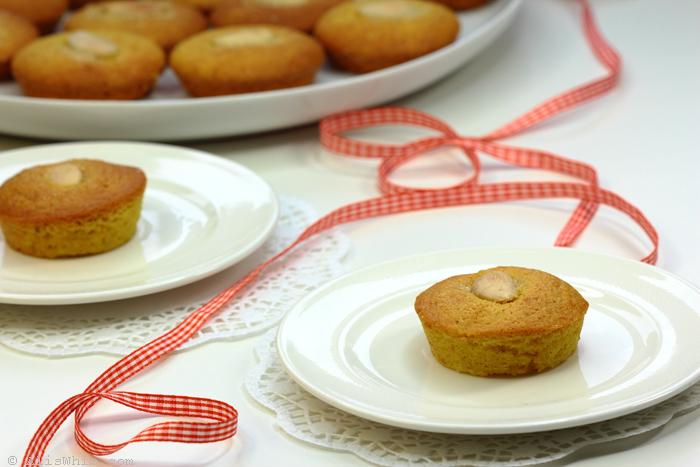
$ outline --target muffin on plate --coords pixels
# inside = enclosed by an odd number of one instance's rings
[[[12,71],[25,95],[36,97],[86,99],[138,99],[148,94],[155,84],[165,64],[165,56],[163,50],[151,40],[138,35],[122,31],[77,30],[53,35],[34,41],[17,53],[12,63]]]
[[[38,36],[38,32],[35,26],[25,18],[4,10],[0,10],[0,80],[4,80],[10,76],[10,63],[15,53]]]
[[[189,93],[194,96],[212,96],[278,89],[304,85],[312,82],[324,59],[323,49],[314,39],[294,29],[271,25],[241,25],[207,31],[194,36],[180,43],[173,49],[170,59],[171,66]]]
[[[314,28],[314,34],[326,48],[333,63],[343,69],[358,73],[368,72],[405,62],[429,53],[448,45],[456,39],[459,29],[459,24],[456,16],[449,8],[436,3],[420,0],[359,0],[342,3],[332,8],[319,19]]]
[[[207,28],[207,22],[202,13],[191,7],[164,1],[117,1],[104,3],[95,3],[87,5],[72,15],[65,24],[65,30],[88,29],[113,29],[126,31],[142,35],[149,38],[157,43],[167,51],[180,41]]]
[[[277,24],[305,31],[310,31],[320,16],[333,6],[343,0],[226,0],[214,9],[210,18],[213,25],[219,27],[237,24]]]
[[[108,163],[103,161],[86,159],[74,159],[61,162],[31,167],[20,172],[0,185],[0,223],[6,242],[11,248],[28,255],[45,258],[55,258],[87,255],[109,251],[125,243],[134,235],[141,208],[147,178],[139,168]]]
[[[562,363],[575,352],[588,304],[575,288],[559,278],[542,271],[517,267],[498,267],[471,274],[454,276],[439,282],[418,295],[415,306],[433,355],[444,367],[477,376],[511,376],[538,373],[554,367]]]
[[[53,30],[55,26],[68,7],[68,0],[0,0],[0,9],[4,9],[24,17],[37,26],[42,33],[47,33]]]

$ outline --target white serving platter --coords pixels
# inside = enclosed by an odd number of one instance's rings
[[[247,134],[306,124],[340,111],[378,105],[414,92],[444,77],[463,65],[490,44],[506,30],[517,13],[522,0],[497,0],[483,7],[459,13],[461,30],[458,39],[452,44],[435,52],[403,64],[363,75],[352,75],[324,66],[314,84],[297,88],[210,98],[188,98],[169,69],[164,73],[154,93],[147,99],[136,101],[94,101],[30,98],[23,96],[18,86],[12,82],[0,83],[0,133],[50,139],[124,139],[154,141],[178,141]]]

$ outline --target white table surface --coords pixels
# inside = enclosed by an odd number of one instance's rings
[[[697,131],[700,118],[700,59],[698,55],[700,3],[695,0],[660,2],[653,0],[597,0],[592,2],[604,33],[624,55],[624,78],[614,93],[509,142],[547,150],[589,162],[600,171],[601,184],[621,194],[642,209],[656,226],[662,239],[659,265],[700,285],[700,222],[693,207],[700,197]],[[559,91],[603,73],[588,52],[580,34],[574,2],[558,0],[528,0],[514,26],[495,45],[460,71],[429,89],[399,101],[442,117],[463,134],[482,134]],[[145,444],[126,448],[111,457],[131,460],[138,466],[290,466],[367,465],[358,458],[309,446],[285,436],[275,425],[271,414],[254,403],[242,390],[243,378],[255,363],[252,351],[256,338],[237,342],[208,344],[169,358],[125,385],[125,389],[212,397],[233,403],[240,411],[240,432],[234,441],[208,445]],[[344,227],[354,244],[346,263],[348,269],[417,252],[454,247],[489,245],[545,246],[551,244],[571,205],[532,202],[462,208],[403,215]],[[277,192],[302,197],[323,213],[343,204],[376,195],[372,166],[321,152],[315,126],[280,132],[236,139],[194,143],[190,145],[234,160],[258,172]],[[57,359],[37,358],[0,347],[0,467],[12,456],[21,457],[27,442],[40,422],[58,403],[79,392],[116,359],[110,355]],[[700,410],[678,418],[657,431],[628,440],[587,449],[557,464],[581,466],[691,466],[700,463]],[[604,208],[578,244],[579,248],[637,259],[649,248],[642,233],[623,216]],[[108,406],[96,413],[104,415],[88,423],[88,431],[101,441],[120,441],[136,430]],[[48,452],[52,458],[71,455],[87,464],[100,464],[74,445],[70,421],[59,432]],[[0,150],[41,143],[0,135]],[[449,180],[449,169],[424,166],[421,176]],[[523,172],[507,171],[506,176],[525,177]],[[405,170],[404,176],[412,178],[417,170]]]

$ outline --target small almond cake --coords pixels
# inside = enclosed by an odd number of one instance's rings
[[[141,208],[146,182],[145,174],[138,168],[108,163],[98,160],[75,159],[56,163],[36,166],[23,170],[0,185],[0,223],[6,242],[11,248],[28,255],[45,258],[72,257],[99,253],[111,250],[125,243],[134,235]]]
[[[35,26],[28,20],[20,16],[1,9],[0,10],[0,81],[8,78],[10,74],[10,63],[14,55],[23,47],[38,37],[38,32]]]
[[[36,97],[82,99],[135,99],[143,97],[151,91],[165,65],[165,53],[155,42],[136,34],[113,30],[78,30],[44,37],[31,43],[16,54],[12,63],[12,71],[25,95]]]
[[[311,31],[320,16],[330,8],[343,0],[226,0],[215,8],[211,15],[211,22],[215,27],[219,27],[237,24],[277,24],[305,31]]]
[[[50,33],[68,8],[68,0],[0,0],[0,9],[9,11],[16,14],[24,17],[34,24],[43,33]]]
[[[207,21],[200,11],[192,7],[165,1],[116,1],[112,2],[89,4],[73,14],[67,21],[65,25],[65,30],[87,29],[114,29],[126,31],[145,36],[157,43],[166,50],[170,50],[177,43],[190,36],[207,28]]]
[[[205,31],[186,40],[177,45],[170,56],[170,64],[184,86],[192,96],[201,97],[270,90],[299,86],[311,83],[324,60],[323,48],[311,37],[299,31],[287,27],[271,25],[239,25]]]
[[[449,8],[437,3],[420,0],[357,0],[342,3],[328,10],[317,22],[314,28],[314,34],[327,50],[334,65],[351,72],[360,73],[370,72],[405,62],[437,50],[451,43],[456,39],[459,29],[459,23],[456,15]]]
[[[434,356],[444,367],[477,376],[511,376],[538,373],[559,365],[575,352],[588,305],[585,299],[568,283],[550,274],[538,270],[515,267],[498,267],[471,274],[454,276],[439,282],[417,296],[415,307]]]
[[[224,0],[172,0],[179,3],[195,7],[201,10],[206,12],[210,11],[214,8]]]

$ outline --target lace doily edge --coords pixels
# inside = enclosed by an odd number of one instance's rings
[[[246,377],[243,386],[249,397],[274,416],[274,424],[282,430],[287,436],[313,446],[342,452],[351,453],[371,464],[387,467],[407,467],[415,464],[407,461],[391,462],[383,462],[366,454],[361,451],[353,450],[348,446],[333,442],[327,443],[319,443],[318,439],[297,430],[293,422],[284,414],[279,412],[268,398],[256,389],[258,382],[268,367],[275,363],[275,352],[271,347],[276,338],[276,332],[270,331],[261,337],[255,348],[255,356],[258,362]],[[586,448],[604,443],[628,439],[663,427],[676,417],[688,414],[700,408],[700,402],[687,401],[671,412],[662,416],[646,425],[611,436],[600,439],[587,440],[559,453],[546,455],[541,458],[493,464],[493,461],[468,464],[460,463],[442,463],[440,467],[463,467],[467,464],[471,467],[487,467],[495,465],[499,467],[521,467],[547,463],[562,460]],[[650,410],[666,403],[683,392],[654,406],[641,410]]]
[[[102,356],[115,356],[120,357],[125,355],[131,350],[120,352],[106,348],[76,349],[65,350],[50,348],[42,351],[31,345],[24,346],[20,343],[12,341],[12,346],[6,341],[0,339],[0,346],[25,355],[50,359],[59,359],[97,355]],[[278,325],[285,313],[275,319],[261,324],[242,333],[235,330],[228,332],[219,332],[215,335],[208,335],[204,338],[199,339],[195,337],[173,352],[175,354],[187,351],[198,346],[211,342],[233,342],[258,337]],[[344,269],[341,262],[349,253],[351,249],[351,241],[347,236],[335,230],[333,230],[322,235],[331,237],[338,247],[329,258],[329,265],[334,271],[332,276],[336,277],[342,273]]]

